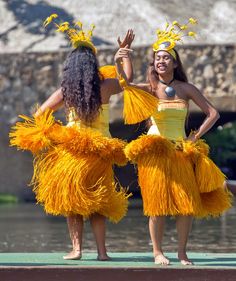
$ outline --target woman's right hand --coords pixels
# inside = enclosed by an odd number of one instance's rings
[[[124,58],[129,58],[129,53],[132,52],[133,52],[133,50],[128,48],[128,45],[127,45],[123,48],[119,48],[114,57],[115,62],[117,63]]]

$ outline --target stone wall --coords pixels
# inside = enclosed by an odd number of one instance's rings
[[[58,52],[54,53],[26,53],[8,54],[0,55],[0,117],[4,124],[11,124],[15,123],[17,115],[23,112],[28,114],[33,104],[42,102],[46,98],[59,86],[61,77],[60,76],[62,65],[67,53],[65,52]],[[179,47],[179,53],[188,75],[190,82],[194,83],[207,97],[215,96],[222,97],[224,96],[231,97],[236,95],[236,46],[232,45],[206,45],[202,46],[187,46]],[[133,56],[136,81],[144,81],[146,68],[148,60],[148,48],[135,48]],[[99,59],[100,65],[109,64],[113,64],[113,56],[114,50],[104,49],[99,51]]]
[[[0,121],[0,191],[20,195],[23,199],[31,197],[31,192],[25,188],[29,181],[32,170],[31,155],[28,153],[17,152],[14,148],[9,148],[9,144],[8,135],[10,127],[17,121],[17,115],[22,113],[29,114],[36,103],[40,103],[48,97],[60,84],[62,64],[68,52],[52,52],[42,53],[38,52],[36,53],[27,53],[5,54],[0,54]],[[194,45],[179,47],[179,52],[188,75],[190,82],[194,83],[212,102],[216,101],[217,107],[222,111],[235,111],[236,107],[236,45]],[[134,48],[133,56],[136,82],[144,81],[150,50],[146,47]],[[118,95],[113,97],[111,104],[113,115],[111,115],[111,122],[121,121],[122,103],[122,95]],[[100,65],[113,64],[113,55],[116,50],[110,49],[103,49],[99,51],[99,59]],[[132,135],[130,128],[128,134]]]

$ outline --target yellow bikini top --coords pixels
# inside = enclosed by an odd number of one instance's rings
[[[167,138],[171,140],[178,140],[186,137],[185,132],[185,123],[186,117],[188,110],[188,102],[182,99],[177,99],[175,100],[159,100],[157,110],[155,114],[153,115],[152,120],[154,124],[151,127],[147,133],[150,134],[160,135]]]
[[[99,115],[96,120],[92,123],[88,125],[89,124],[84,124],[78,117],[76,113],[75,108],[70,108],[68,114],[67,119],[68,121],[67,126],[71,126],[75,125],[79,127],[80,128],[88,128],[93,129],[99,131],[103,135],[109,137],[110,137],[109,126],[109,104],[103,104],[101,108],[101,111]]]

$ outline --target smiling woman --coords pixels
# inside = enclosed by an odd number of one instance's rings
[[[193,217],[200,217],[217,216],[221,214],[231,206],[231,193],[224,188],[225,176],[219,169],[208,157],[209,146],[200,139],[215,123],[219,117],[218,112],[194,85],[189,84],[178,53],[174,48],[176,44],[186,33],[187,25],[197,23],[195,19],[190,18],[187,24],[181,25],[176,21],[171,24],[167,23],[164,31],[157,30],[158,39],[153,45],[153,56],[148,71],[148,82],[143,84],[129,84],[124,86],[130,93],[131,99],[135,99],[134,93],[138,93],[144,97],[144,91],[147,98],[143,99],[143,104],[134,110],[142,112],[148,99],[154,97],[158,100],[157,106],[150,109],[149,115],[153,115],[150,121],[151,125],[147,136],[143,135],[126,146],[125,153],[129,160],[137,164],[139,181],[143,200],[144,215],[149,216],[149,228],[153,246],[154,259],[156,264],[170,264],[169,259],[163,254],[162,241],[166,216],[175,216],[178,235],[178,258],[183,265],[189,265],[193,263],[187,258],[186,247]],[[185,121],[187,117],[190,99],[206,114],[206,118],[197,131],[193,132],[187,137],[185,131]],[[119,49],[115,57],[118,70],[125,80],[125,75],[120,64],[121,59],[130,50]],[[189,31],[187,36],[195,36],[195,32]]]
[[[188,82],[188,80],[182,65],[182,63],[178,54],[176,50],[174,50],[174,57],[168,52],[163,50],[163,51],[159,50],[161,51],[155,52],[153,54],[153,60],[150,64],[148,72],[148,79],[153,90],[154,91],[157,89],[159,81],[162,84],[167,86],[168,87],[163,86],[164,89],[164,93],[169,97],[174,97],[176,92],[174,88],[169,86],[176,80],[178,80],[184,82]],[[166,82],[160,78],[162,73],[166,74],[169,73],[172,77],[173,68],[174,70],[173,77],[170,81]]]

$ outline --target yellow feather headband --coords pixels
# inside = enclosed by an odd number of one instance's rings
[[[160,50],[166,51],[169,53],[176,59],[176,55],[174,49],[175,46],[178,41],[182,41],[182,38],[186,36],[195,37],[196,33],[192,31],[186,31],[189,27],[188,28],[188,24],[192,24],[193,25],[197,24],[197,20],[193,18],[189,18],[188,22],[184,25],[180,25],[177,21],[172,22],[172,24],[166,23],[165,30],[163,30],[157,29],[156,33],[157,35],[157,39],[152,46],[153,47],[153,51],[155,52],[162,51]]]
[[[59,24],[54,22],[55,25],[57,29],[55,30],[58,32],[66,32],[73,47],[76,48],[80,46],[84,46],[90,48],[96,54],[97,51],[94,45],[91,40],[92,36],[92,33],[95,27],[94,23],[91,25],[91,29],[89,30],[85,33],[82,27],[83,26],[82,22],[78,21],[74,24],[74,26],[75,27],[71,28],[69,22],[63,22]],[[58,14],[53,14],[46,18],[44,22],[44,27],[45,27],[57,18],[58,18]]]

